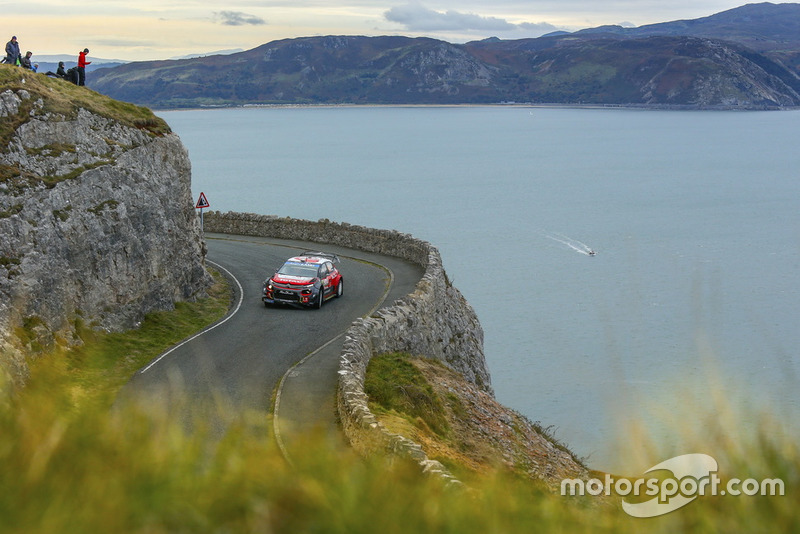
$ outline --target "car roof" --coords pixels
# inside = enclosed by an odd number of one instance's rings
[[[320,264],[330,260],[324,258],[311,256],[298,256],[287,259],[287,262],[295,263],[316,264]]]
[[[321,252],[303,252],[302,254],[288,259],[287,262],[298,263],[317,264],[321,264],[326,262],[330,262],[334,263],[340,261],[337,255]]]

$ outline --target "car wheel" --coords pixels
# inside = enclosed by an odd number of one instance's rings
[[[337,287],[337,292],[336,297],[338,298],[342,296],[343,294],[343,280],[340,280],[340,281]]]
[[[323,305],[324,301],[324,289],[322,286],[318,294],[318,300],[316,304],[316,309],[321,309]]]

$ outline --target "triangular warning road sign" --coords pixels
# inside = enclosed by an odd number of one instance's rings
[[[196,205],[196,208],[206,208],[210,207],[210,205],[207,200],[205,194],[201,192]]]

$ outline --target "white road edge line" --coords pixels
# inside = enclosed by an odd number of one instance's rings
[[[217,263],[207,259],[206,261],[225,272],[238,286],[240,295],[239,300],[234,310],[230,313],[222,320],[180,343],[162,354],[141,370],[140,369],[139,374],[143,374],[168,355],[179,348],[223,324],[233,317],[239,311],[244,299],[244,295],[242,285],[234,275],[228,270]]]

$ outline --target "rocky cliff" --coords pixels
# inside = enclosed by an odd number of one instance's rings
[[[67,346],[79,342],[75,334],[80,325],[112,331],[132,327],[150,311],[172,308],[176,301],[193,298],[207,288],[208,276],[203,267],[204,247],[191,199],[189,156],[177,136],[148,110],[110,100],[89,90],[5,65],[0,66],[0,281],[0,368],[19,382],[27,375],[24,354],[33,354],[55,345]]]

